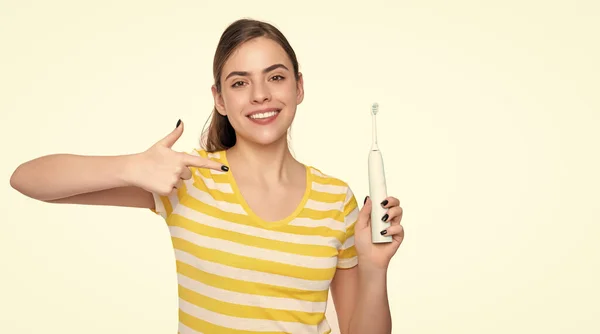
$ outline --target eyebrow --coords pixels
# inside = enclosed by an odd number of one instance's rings
[[[279,63],[270,66],[264,69],[263,69],[262,73],[267,73],[278,68],[282,68],[289,71],[289,69],[284,65]],[[243,76],[249,76],[250,73],[246,71],[234,71],[230,73],[229,73],[225,79],[226,80],[232,76],[236,75]]]

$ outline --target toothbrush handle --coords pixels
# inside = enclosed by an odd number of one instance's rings
[[[392,237],[387,235],[381,235],[380,232],[390,226],[390,222],[384,222],[382,218],[388,210],[381,206],[381,202],[387,197],[387,191],[383,161],[381,152],[377,150],[372,150],[369,154],[368,163],[369,185],[370,198],[372,202],[371,221],[372,243],[387,243],[392,241]]]

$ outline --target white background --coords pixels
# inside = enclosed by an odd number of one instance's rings
[[[49,205],[28,199],[9,187],[9,176],[20,163],[49,153],[122,154],[142,151],[171,131],[179,117],[186,122],[186,132],[174,148],[185,151],[194,148],[211,109],[212,59],[219,36],[228,24],[241,17],[267,20],[281,29],[297,52],[305,79],[306,99],[299,107],[292,134],[294,153],[302,161],[349,182],[359,201],[367,194],[367,158],[370,136],[370,104],[380,103],[379,136],[388,175],[389,192],[402,200],[406,239],[391,264],[388,282],[395,334],[598,333],[600,262],[599,146],[600,140],[598,1],[389,1],[348,2],[304,1],[27,1],[5,0],[0,3],[0,147],[2,151],[0,219],[0,333],[131,333],[160,334],[176,332],[177,302],[174,260],[167,228],[161,218],[145,210],[117,208]],[[328,309],[329,321],[336,327],[335,310]]]

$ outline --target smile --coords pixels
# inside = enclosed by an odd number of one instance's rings
[[[255,112],[249,115],[247,115],[248,119],[252,122],[259,125],[266,125],[271,123],[276,120],[278,116],[280,113],[281,109],[280,109],[271,108],[267,109]]]
[[[272,117],[278,114],[280,112],[278,111],[270,111],[268,112],[258,113],[247,116],[250,117],[252,119],[264,119]]]

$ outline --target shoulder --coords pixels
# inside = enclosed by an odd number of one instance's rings
[[[189,154],[198,156],[209,159],[218,161],[224,158],[224,152],[220,151],[212,152],[205,149],[196,147],[187,152],[189,153]]]
[[[311,178],[314,180],[312,181],[320,184],[333,186],[345,188],[350,189],[349,184],[345,181],[337,177],[330,174],[324,172],[320,169],[313,166],[306,166],[310,170]]]
[[[328,174],[317,168],[309,166],[311,172],[313,197],[327,203],[335,203],[338,209],[340,214],[339,218],[345,223],[346,227],[352,226],[358,217],[359,206],[355,196],[348,182],[338,177]]]
[[[324,172],[320,169],[312,166],[308,166],[312,180],[314,190],[331,194],[337,194],[344,197],[344,203],[346,204],[350,201],[354,201],[354,194],[348,182],[340,178],[330,174]]]

